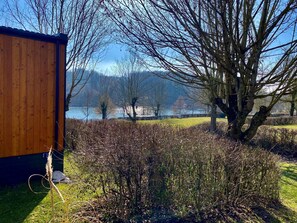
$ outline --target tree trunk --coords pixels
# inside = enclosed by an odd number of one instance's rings
[[[68,94],[67,95],[65,102],[65,111],[69,111],[70,101],[71,103],[71,97],[72,97],[70,93]]]
[[[217,112],[217,107],[215,101],[213,101],[211,107],[211,118],[210,131],[214,132],[215,130],[216,132],[216,126],[217,128],[216,124]]]
[[[290,112],[290,116],[294,116],[295,107],[295,103],[293,100],[291,103]]]
[[[130,116],[130,119],[133,121],[131,122],[136,122],[137,120],[136,105],[136,103],[138,99],[139,98],[136,97],[132,98],[132,104],[131,102],[132,112],[132,116]]]
[[[228,131],[227,135],[231,138],[237,141],[245,142],[249,142],[255,135],[258,129],[264,122],[268,116],[269,116],[270,112],[265,106],[261,106],[259,112],[256,113],[252,118],[251,122],[249,126],[244,132],[242,128],[245,123],[245,121],[247,117],[247,115],[240,115],[240,113],[232,123],[228,123],[229,125]]]
[[[154,114],[156,118],[158,118],[160,109],[160,104],[157,104],[156,109],[154,109]]]
[[[101,104],[102,118],[103,120],[107,119],[107,105],[104,103]]]
[[[292,98],[290,104],[291,105],[290,108],[290,116],[294,116],[294,112],[296,108],[296,104],[295,103],[297,95],[297,91],[294,91],[291,96],[292,96]]]
[[[228,122],[228,129],[227,136],[234,140],[243,142],[247,142],[251,140],[255,135],[259,126],[261,126],[269,115],[271,110],[264,106],[261,106],[259,112],[258,112],[253,116],[249,127],[248,127],[244,132],[242,128],[249,113],[249,111],[245,106],[242,112],[236,111],[236,107],[231,106],[236,104],[234,102],[229,102],[229,107],[225,104],[223,102],[221,98],[217,98],[216,97],[215,102],[225,114],[227,116]],[[231,99],[233,98],[229,98],[229,100]]]
[[[241,141],[246,142],[250,141],[255,135],[259,127],[260,126],[261,126],[270,114],[270,110],[265,107],[266,106],[261,106],[259,112],[255,113],[255,114],[252,119],[249,127],[242,135],[240,139]]]

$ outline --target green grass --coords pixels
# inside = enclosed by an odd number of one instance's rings
[[[54,194],[54,210],[52,213],[50,193],[46,189],[41,186],[39,182],[34,182],[33,186],[37,192],[43,192],[39,194],[35,194],[31,192],[26,184],[23,184],[13,188],[6,188],[1,190],[0,209],[0,215],[1,217],[0,222],[7,223],[13,223],[24,222],[28,223],[37,222],[39,223],[48,222],[52,219],[54,220],[51,222],[61,222],[60,219],[66,220],[71,218],[73,213],[72,210],[75,206],[78,201],[83,199],[83,195],[78,192],[76,187],[72,185],[64,185],[60,184],[58,187],[63,195],[66,203],[62,203],[56,194]]]
[[[264,213],[261,213],[262,218],[266,216],[266,222],[279,223],[290,223],[297,222],[297,163],[289,162],[281,162],[280,165],[281,172],[280,191],[280,199],[281,203],[279,204],[270,205],[265,207]]]
[[[43,193],[35,194],[30,191],[26,183],[13,187],[0,188],[0,223],[19,223],[23,222],[28,223],[34,222],[38,223],[49,222],[70,222],[75,212],[80,206],[84,204],[94,196],[93,192],[87,188],[85,184],[81,184],[79,177],[80,172],[71,159],[71,156],[66,154],[65,159],[65,174],[75,181],[73,184],[59,184],[58,187],[61,191],[66,201],[65,204],[61,203],[60,199],[55,194],[54,219],[52,215],[50,195],[47,189],[43,188],[39,181],[34,181],[32,185],[35,191],[45,192]],[[278,205],[269,206],[261,209],[257,209],[256,214],[259,214],[254,222],[274,222],[276,223],[297,222],[297,163],[285,162],[281,162],[280,166],[282,173],[280,185],[280,197],[282,204]],[[210,121],[208,117],[199,118],[171,119],[148,121],[142,121],[142,123],[156,123],[165,124],[183,127],[188,127]],[[287,127],[297,130],[297,125]],[[225,119],[219,119],[219,121],[225,121]]]
[[[280,194],[281,201],[282,201],[284,205],[297,212],[297,163],[282,163],[281,166],[282,174],[282,178],[280,184],[281,189]]]
[[[273,126],[276,128],[285,128],[295,130],[297,130],[297,125],[279,125],[277,126]]]
[[[42,223],[51,221],[52,222],[70,222],[70,219],[73,219],[73,215],[78,208],[89,200],[94,196],[93,192],[88,189],[85,184],[81,184],[79,180],[79,171],[70,158],[70,155],[66,154],[65,159],[65,174],[71,178],[74,182],[70,184],[57,184],[57,186],[61,192],[66,202],[62,203],[60,199],[54,191],[54,212],[52,212],[51,203],[51,197],[48,189],[43,187],[40,180],[34,180],[31,185],[33,190],[39,193],[36,194],[31,192],[27,184],[23,184],[13,187],[0,188],[0,223],[19,223],[23,222],[28,223]]]
[[[206,122],[210,122],[210,117],[196,117],[194,118],[181,118],[183,119],[177,118],[168,119],[156,120],[148,120],[140,121],[140,123],[159,124],[163,124],[176,126],[183,127],[190,127],[192,126],[201,124]],[[226,121],[226,119],[218,118],[217,121]]]

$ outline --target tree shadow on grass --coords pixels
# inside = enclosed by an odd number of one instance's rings
[[[206,218],[198,223],[212,223],[216,222],[227,223],[247,222],[264,223],[278,223],[297,222],[297,213],[282,204],[278,201],[273,202],[265,203],[255,206],[251,208],[246,208],[242,206],[237,206],[229,208],[225,210],[220,210],[218,215],[214,217]]]
[[[253,212],[261,219],[266,223],[266,222],[269,223],[292,222],[296,222],[297,220],[297,213],[294,211],[285,206],[279,202],[273,202],[264,206],[260,206],[253,208]]]
[[[33,190],[37,192],[43,192],[37,194],[33,193],[29,188],[27,184],[22,184],[14,186],[4,187],[0,187],[0,222],[7,223],[20,223],[24,221],[27,217],[34,209],[44,198],[47,194],[48,190],[43,187],[39,181],[33,181],[31,184]]]
[[[288,165],[290,166],[283,167],[282,174],[284,176],[288,178],[297,182],[297,166],[295,165]]]
[[[297,222],[297,212],[284,205],[280,202],[278,201],[274,201],[276,202],[271,202],[267,204],[258,206],[254,208],[253,207],[253,212],[265,222],[270,222],[274,223],[283,222]],[[281,183],[287,185],[287,187],[291,188],[286,196],[290,196],[294,197],[295,196],[294,191],[297,184],[297,166],[293,163],[291,164],[282,166],[282,174]]]

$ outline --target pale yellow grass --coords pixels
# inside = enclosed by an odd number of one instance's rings
[[[182,127],[189,127],[201,124],[206,122],[210,122],[210,117],[195,117],[193,118],[180,118],[182,119],[176,118],[169,119],[155,120],[150,120],[140,121],[140,123],[157,124],[165,124]],[[221,122],[226,122],[226,119],[220,118],[216,120],[218,121]]]

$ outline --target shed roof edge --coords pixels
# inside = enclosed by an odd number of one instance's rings
[[[67,44],[68,40],[68,38],[66,34],[60,33],[56,35],[51,35],[34,32],[25,30],[8,27],[2,26],[0,26],[0,34],[4,34],[14,36],[26,38],[43,41],[50,42],[54,42],[54,43],[58,41],[63,44]]]

